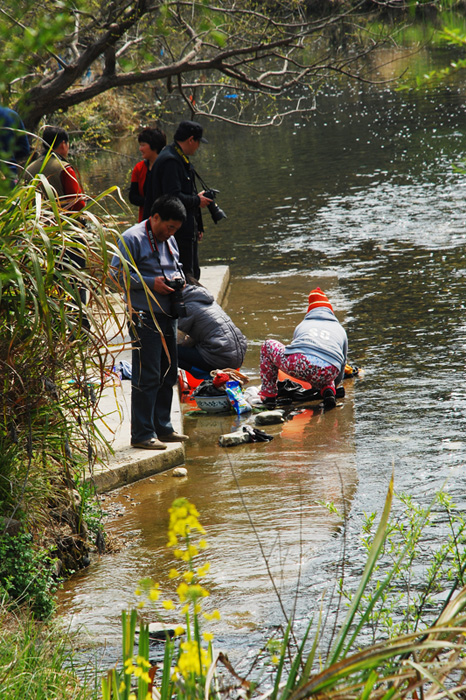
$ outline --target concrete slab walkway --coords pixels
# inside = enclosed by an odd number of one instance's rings
[[[167,449],[159,452],[136,449],[130,446],[130,412],[131,382],[123,379],[119,385],[114,384],[105,388],[98,404],[104,418],[99,423],[99,428],[112,447],[113,454],[101,455],[101,462],[95,466],[92,472],[86,475],[86,481],[92,481],[99,493],[110,491],[124,485],[177,466],[184,463],[185,452],[183,443],[169,443]],[[211,266],[201,268],[201,282],[213,295],[217,302],[221,304],[226,294],[230,277],[229,266]],[[115,349],[115,366],[123,359],[131,364],[131,353],[129,336],[114,335],[109,328],[110,345]],[[172,411],[172,419],[175,430],[182,432],[182,414],[179,398],[178,387],[175,387]],[[122,304],[122,316],[124,313],[124,305]]]

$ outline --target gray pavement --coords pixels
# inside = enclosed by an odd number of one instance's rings
[[[167,449],[159,452],[132,448],[130,444],[130,406],[131,384],[129,380],[115,381],[105,387],[99,402],[99,409],[103,417],[98,423],[98,427],[112,448],[112,454],[102,453],[98,464],[86,476],[86,480],[93,481],[98,492],[106,492],[132,482],[174,467],[184,463],[185,452],[183,443],[169,443]],[[227,292],[230,276],[229,266],[201,267],[201,282],[213,295],[217,302],[221,304]],[[122,359],[131,363],[131,352],[129,335],[122,336],[116,329],[114,324],[108,322],[107,336],[110,349],[115,358],[115,367]],[[182,413],[179,398],[178,387],[174,387],[172,418],[174,430],[183,432]],[[124,304],[121,302],[121,320],[124,316]]]

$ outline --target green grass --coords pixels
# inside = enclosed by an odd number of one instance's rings
[[[56,625],[47,625],[35,622],[33,618],[27,616],[15,617],[0,608],[0,700],[90,700],[97,696],[93,684],[78,678],[73,666],[73,638]]]

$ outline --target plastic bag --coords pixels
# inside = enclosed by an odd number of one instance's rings
[[[233,407],[238,415],[251,411],[251,407],[245,398],[242,391],[240,383],[237,381],[228,381],[226,384],[226,392],[230,400],[230,402]]]

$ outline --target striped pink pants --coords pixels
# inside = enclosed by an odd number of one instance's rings
[[[281,370],[292,377],[303,380],[311,384],[312,388],[321,392],[329,388],[335,393],[334,379],[339,375],[339,369],[333,365],[328,365],[324,367],[314,365],[310,363],[306,356],[300,353],[285,355],[285,346],[279,341],[268,339],[261,345],[260,358],[261,394],[264,398],[277,395],[277,385],[278,371]]]

